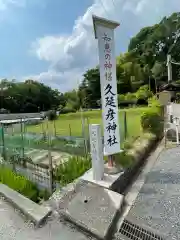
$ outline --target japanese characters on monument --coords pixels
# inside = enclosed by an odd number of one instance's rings
[[[90,140],[91,155],[92,159],[92,163],[93,179],[96,180],[102,180],[104,175],[104,163],[102,149],[102,143],[101,130],[101,126],[97,124],[93,124],[89,126]]]
[[[101,24],[100,20],[96,23],[94,19],[95,25],[95,29],[98,40],[99,56],[100,72],[101,86],[101,90],[102,106],[103,114],[104,136],[104,155],[111,155],[120,152],[120,136],[118,116],[118,110],[117,91],[116,68],[116,62],[114,48],[114,30],[112,24],[106,26],[106,21]]]

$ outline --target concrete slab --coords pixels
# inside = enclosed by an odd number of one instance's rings
[[[80,179],[93,183],[102,187],[110,189],[114,182],[118,180],[117,179],[124,173],[122,172],[116,174],[110,175],[105,173],[104,175],[104,179],[100,181],[97,181],[93,179],[93,173],[91,168],[90,170],[85,173]]]
[[[32,159],[34,163],[40,163],[41,162],[48,157],[48,153],[46,152],[44,153],[43,153],[40,155],[36,157],[35,157]]]
[[[51,212],[52,211],[48,208],[43,206],[41,206],[33,202],[27,198],[3,184],[0,184],[0,195],[1,195],[9,202],[13,205],[24,214],[24,215],[38,226],[45,220],[45,218],[49,216]]]
[[[95,240],[95,239],[74,228],[72,224],[65,222],[59,216],[59,215],[54,212],[51,216],[47,218],[46,224],[39,228],[34,227],[34,225],[29,221],[25,221],[19,212],[8,203],[4,200],[0,198],[0,239],[3,240]]]
[[[61,213],[64,217],[72,222],[87,232],[89,232],[95,236],[101,239],[105,239],[111,232],[112,228],[116,225],[116,218],[121,211],[121,207],[123,203],[123,196],[110,190],[91,184],[86,187],[81,189],[71,200],[65,209]]]

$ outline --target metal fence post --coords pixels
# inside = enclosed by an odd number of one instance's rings
[[[24,159],[24,134],[23,121],[21,117],[21,132],[22,146],[22,156]]]
[[[54,135],[56,138],[57,133],[56,132],[56,125],[55,120],[53,121],[54,125]]]
[[[69,132],[70,136],[72,136],[71,127],[70,123],[69,125]]]
[[[51,148],[51,137],[49,133],[48,119],[47,122],[47,126],[46,130],[47,128],[47,132],[46,136],[47,134],[48,147],[48,151],[49,167],[49,174],[50,188],[50,192],[53,193],[53,168],[52,163]]]
[[[2,123],[2,129],[1,133],[2,137],[2,142],[3,152],[3,156],[4,160],[7,160],[6,151],[5,143],[4,130],[4,126]]]
[[[127,124],[127,114],[125,110],[124,113],[124,137],[126,141],[128,135]]]
[[[41,125],[42,127],[42,131],[43,139],[46,140],[46,133],[44,129],[44,120],[43,120]]]

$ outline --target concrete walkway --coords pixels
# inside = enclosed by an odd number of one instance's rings
[[[174,239],[172,240],[180,239],[180,174],[180,147],[176,147],[178,148],[165,149],[160,155],[157,161],[154,166],[151,170],[146,176],[146,180],[137,197],[131,209],[126,217],[128,221],[147,229],[151,229],[154,233],[154,231],[166,239]]]
[[[58,215],[56,216],[51,217],[46,225],[41,228],[35,229],[33,225],[29,222],[25,222],[21,215],[2,199],[0,199],[0,239],[3,240],[76,240],[74,239],[82,240],[86,240],[93,239],[84,235],[83,233],[79,232],[70,225],[65,224],[61,222]]]

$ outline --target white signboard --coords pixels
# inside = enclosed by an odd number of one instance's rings
[[[102,143],[101,130],[101,126],[97,124],[93,124],[89,126],[90,138],[90,143],[91,153],[92,163],[93,179],[96,180],[102,180],[104,176],[104,165]]]
[[[114,44],[114,28],[120,24],[103,19],[93,16],[93,19],[95,31],[95,36],[98,40],[99,59],[100,71],[101,94],[102,102],[102,108],[104,131],[104,155],[111,155],[120,152],[120,136],[118,114],[118,108],[117,91],[116,68],[116,62]]]

